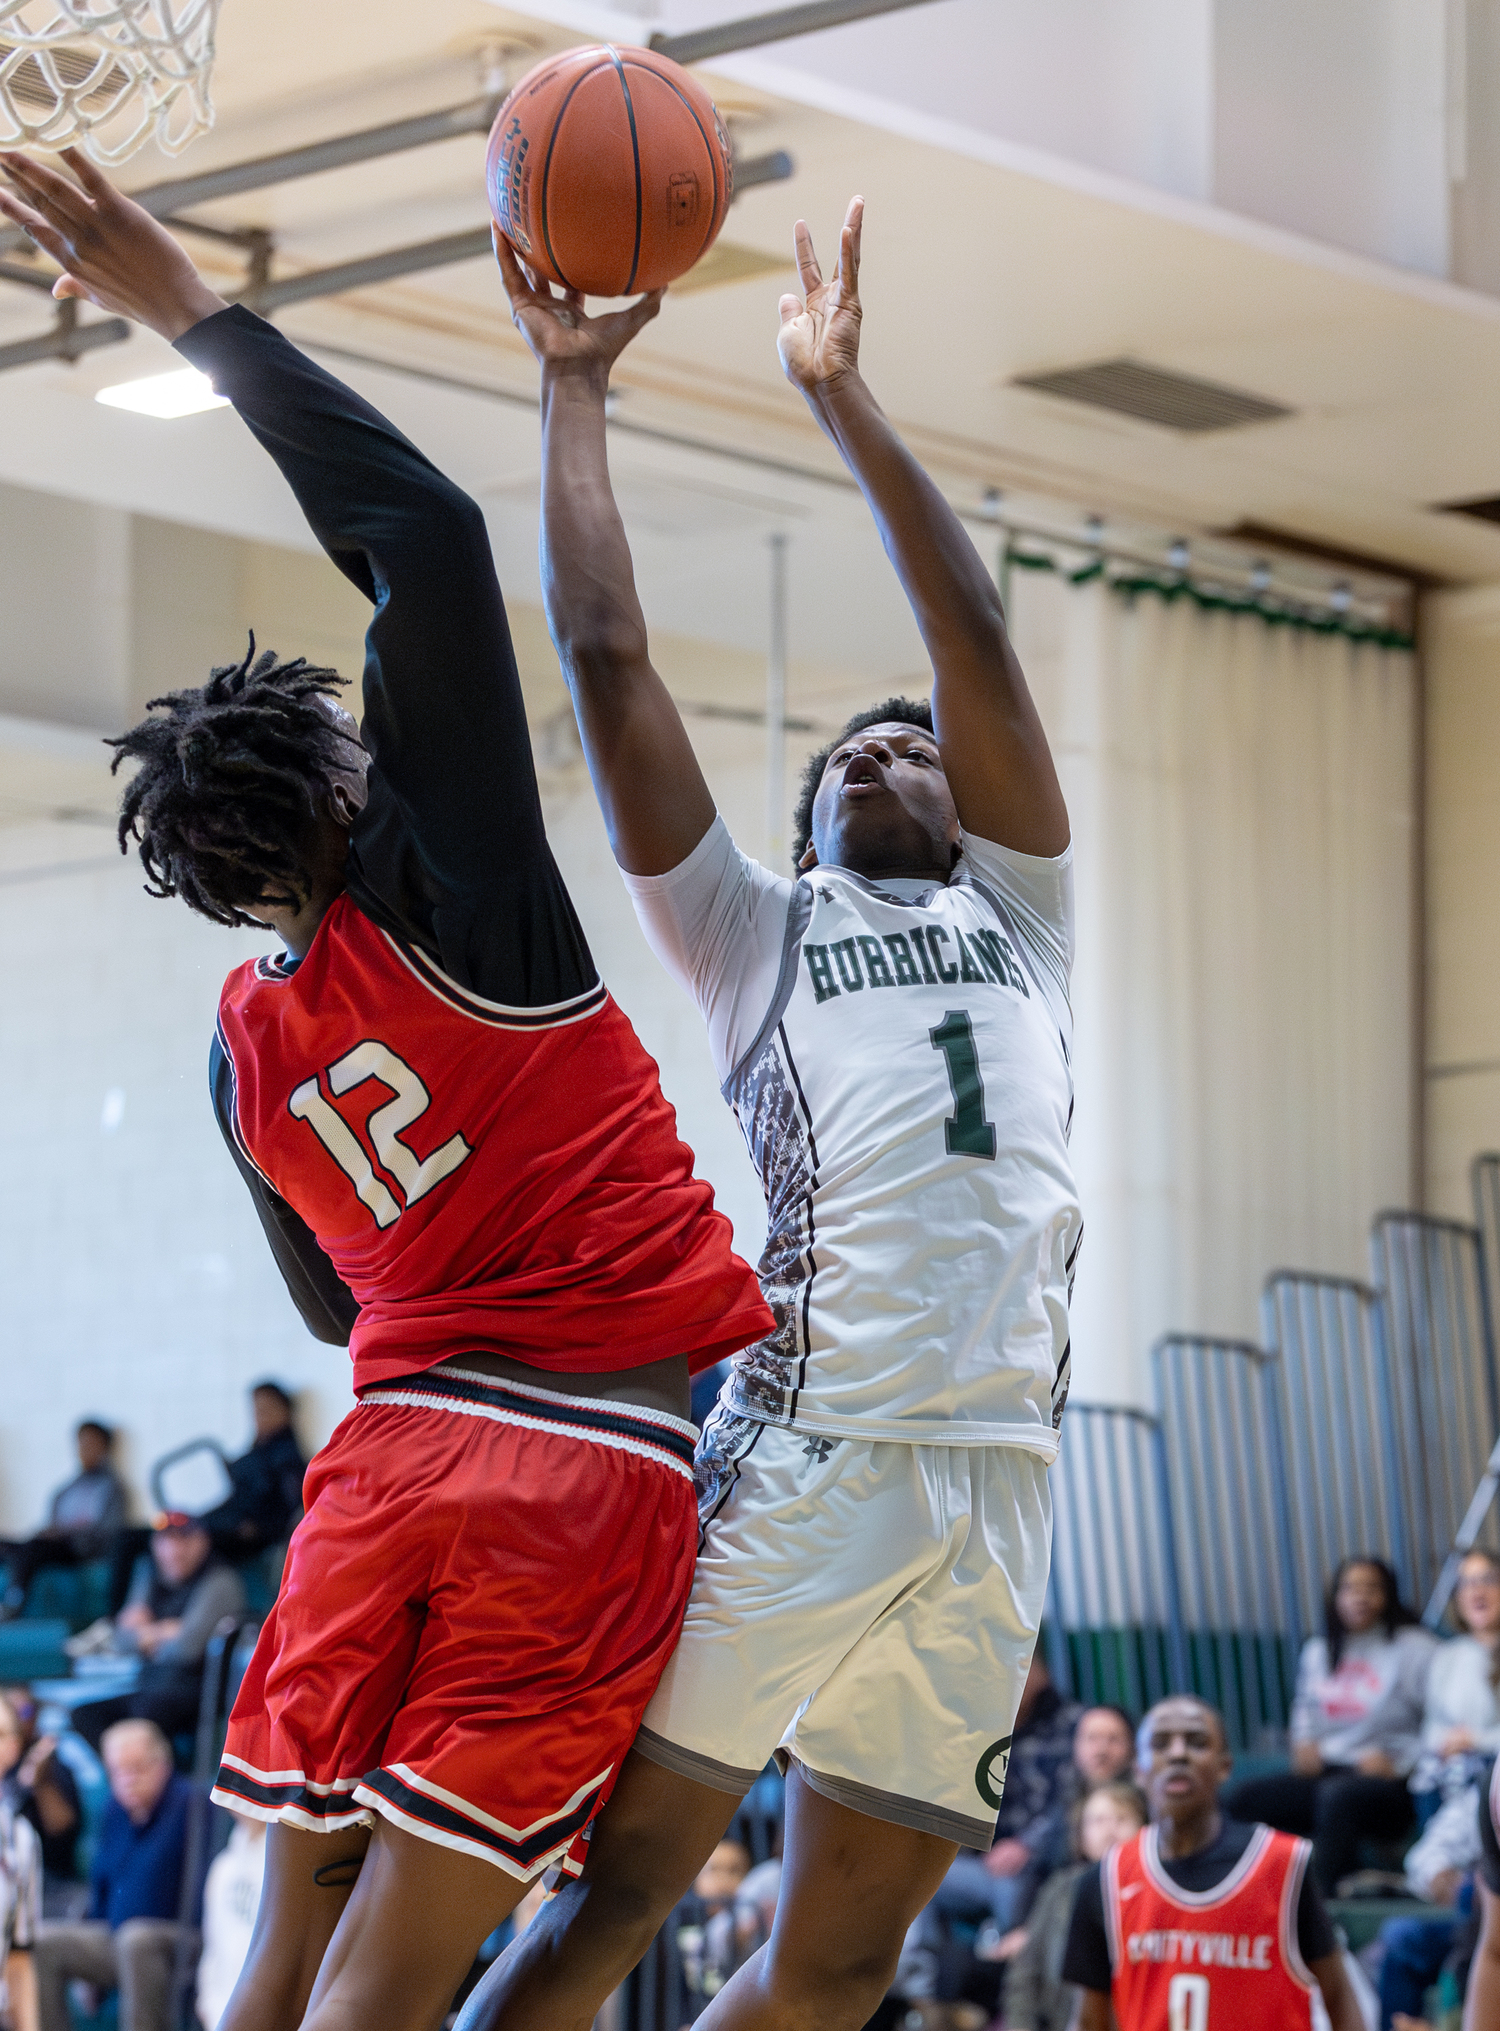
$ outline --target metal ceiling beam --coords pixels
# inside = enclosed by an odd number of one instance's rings
[[[52,359],[73,360],[90,351],[126,340],[132,335],[133,327],[127,320],[115,318],[84,324],[76,322],[76,299],[60,307],[59,323],[51,332],[39,338],[0,346],[0,371]]]
[[[476,258],[489,257],[492,246],[489,227],[481,227],[285,278],[258,280],[234,298],[265,315],[288,305],[327,297]],[[82,353],[128,338],[133,328],[122,318],[81,325],[76,322],[76,301],[70,300],[59,308],[59,325],[46,335],[0,348],[0,371],[55,358],[74,359]],[[784,151],[777,151],[736,165],[737,190],[784,179],[794,173],[793,159]],[[0,260],[0,279],[50,291],[54,277]]]
[[[492,254],[491,229],[484,227],[402,247],[369,257],[251,286],[234,299],[263,314],[290,304],[330,296],[420,272]]]
[[[358,131],[323,142],[249,160],[200,175],[167,180],[129,194],[155,217],[220,198],[239,195],[342,167],[408,151],[464,135],[488,133],[504,94],[481,97],[443,111]]]
[[[758,14],[697,31],[672,35],[661,32],[653,33],[648,47],[685,65],[926,4],[931,0],[809,0],[805,3]]]

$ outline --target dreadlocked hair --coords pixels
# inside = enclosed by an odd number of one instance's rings
[[[205,685],[148,700],[150,716],[108,744],[116,749],[111,774],[128,758],[141,764],[123,791],[117,835],[122,853],[136,840],[150,895],[181,896],[191,909],[229,928],[257,923],[246,911],[270,891],[285,891],[302,907],[311,893],[300,850],[319,805],[360,743],[340,728],[317,700],[334,695],[348,680],[301,658],[282,664],[271,650],[257,656],[253,632],[243,662],[214,669]]]
[[[896,722],[913,725],[931,734],[935,731],[931,707],[928,701],[895,696],[853,715],[834,739],[810,756],[805,766],[793,820],[794,840],[792,855],[794,868],[798,868],[811,838],[813,805],[829,758],[844,741],[874,725]]]

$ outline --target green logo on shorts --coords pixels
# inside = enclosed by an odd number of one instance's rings
[[[992,1809],[999,1812],[1013,1736],[1007,1735],[989,1746],[980,1757],[975,1773],[976,1788],[983,1801]]]

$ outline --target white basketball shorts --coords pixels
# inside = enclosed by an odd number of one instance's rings
[[[773,1754],[794,1760],[813,1789],[857,1811],[981,1849],[991,1845],[1019,1699],[1039,1631],[1050,1555],[1050,1499],[1045,1462],[1025,1449],[905,1444],[822,1437],[747,1420],[718,1405],[705,1425],[698,1452],[701,1536],[694,1585],[680,1642],[645,1713],[636,1746],[648,1759],[712,1787],[742,1796]]]

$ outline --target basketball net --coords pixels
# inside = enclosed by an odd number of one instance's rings
[[[220,0],[0,0],[0,145],[57,149],[77,144],[102,164],[119,163],[153,137],[163,152],[176,155],[214,122],[208,86]]]

